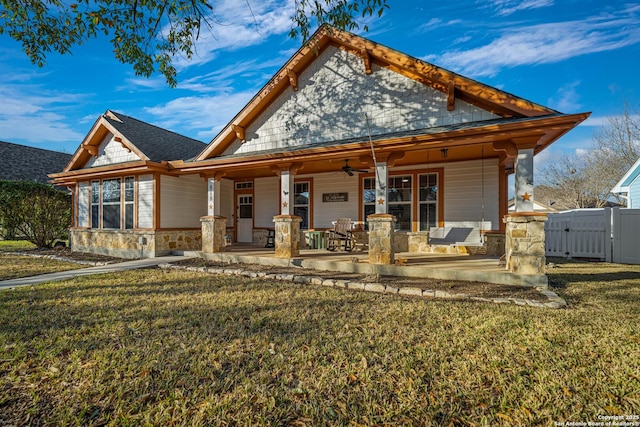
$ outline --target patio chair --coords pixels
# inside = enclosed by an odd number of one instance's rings
[[[351,251],[354,247],[354,237],[351,229],[352,227],[352,222],[350,218],[340,218],[335,221],[334,228],[328,231],[327,248],[328,250],[333,251],[340,249],[347,251]]]

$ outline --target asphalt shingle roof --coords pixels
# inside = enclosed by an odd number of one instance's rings
[[[42,183],[48,183],[48,174],[60,172],[64,169],[73,155],[60,152],[37,148],[6,142],[0,141],[0,158],[3,164],[0,168],[0,179],[5,180],[28,181],[34,181]]]
[[[114,119],[105,113],[104,118],[151,160],[155,162],[177,160],[188,160],[198,155],[207,146],[204,142],[196,140],[116,112],[110,111],[110,113],[117,117],[120,121]]]

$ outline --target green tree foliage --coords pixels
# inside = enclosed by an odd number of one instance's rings
[[[22,236],[40,248],[50,248],[56,239],[62,239],[66,237],[67,231],[71,224],[71,196],[63,191],[56,190],[53,186],[34,182],[0,180],[0,235],[5,238],[11,238],[17,235]]]
[[[156,70],[163,74],[171,87],[177,83],[173,58],[179,53],[191,58],[201,31],[213,25],[214,0],[0,0],[0,34],[5,33],[22,44],[22,48],[33,63],[41,67],[45,65],[47,54],[54,52],[65,54],[71,53],[73,47],[99,36],[109,37],[116,60],[132,66],[137,75],[148,77]],[[359,25],[356,20],[359,16],[382,15],[388,0],[296,0],[292,20],[291,37],[300,36],[306,41],[314,24],[328,23],[342,29],[357,29]]]

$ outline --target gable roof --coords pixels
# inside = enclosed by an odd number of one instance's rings
[[[561,114],[556,111],[476,81],[353,34],[337,29],[325,24],[315,33],[307,44],[300,49],[296,53],[210,143],[206,149],[196,157],[197,161],[219,156],[237,139],[243,139],[244,129],[282,93],[290,85],[297,91],[298,75],[303,71],[318,57],[320,52],[329,46],[333,46],[359,56],[363,63],[363,73],[370,74],[372,70],[370,64],[374,63],[431,87],[445,94],[450,106],[457,98],[504,118],[522,118]]]
[[[3,165],[0,169],[0,179],[6,180],[29,181],[34,181],[42,183],[48,183],[48,174],[61,171],[71,158],[70,154],[0,141],[0,158],[3,159]]]
[[[119,113],[108,111],[104,116],[105,120],[110,123],[113,127],[135,145],[150,161],[159,162],[165,160],[186,160],[194,157],[201,152],[206,145],[204,142],[196,140]]]
[[[108,110],[99,117],[65,169],[65,172],[82,168],[91,155],[96,155],[99,146],[108,133],[113,134],[119,142],[135,153],[144,161],[159,163],[163,161],[178,160],[188,160],[194,157],[203,150],[206,144],[202,142],[159,127],[120,113]]]
[[[625,193],[629,192],[629,188],[630,184],[640,176],[640,157],[629,170],[625,174],[617,184],[611,189],[611,193],[617,194],[621,193]]]

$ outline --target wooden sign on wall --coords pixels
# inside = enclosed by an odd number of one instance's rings
[[[348,201],[348,193],[346,192],[338,192],[336,193],[324,193],[322,194],[322,198],[323,202],[344,202]]]

